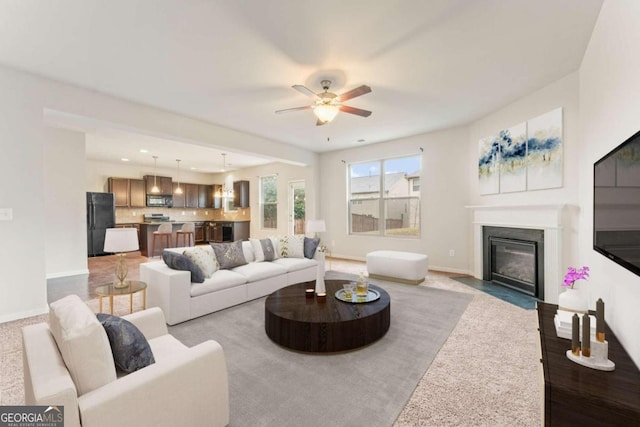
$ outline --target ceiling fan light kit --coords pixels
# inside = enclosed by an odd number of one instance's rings
[[[317,119],[316,125],[323,125],[332,121],[340,111],[361,116],[362,117],[367,117],[371,115],[371,111],[361,109],[344,105],[342,105],[342,102],[371,92],[371,87],[362,85],[341,95],[337,95],[329,91],[331,80],[322,80],[321,83],[324,92],[316,93],[302,85],[293,85],[292,88],[314,99],[314,104],[309,106],[298,107],[281,110],[277,110],[276,113],[280,113],[292,111],[312,109]]]

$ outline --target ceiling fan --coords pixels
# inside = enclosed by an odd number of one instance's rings
[[[370,111],[353,107],[342,105],[342,102],[371,92],[371,88],[367,85],[363,85],[342,94],[338,95],[329,91],[331,80],[322,80],[321,83],[324,92],[316,93],[302,85],[293,85],[292,88],[311,98],[315,101],[312,105],[279,110],[275,113],[281,113],[302,110],[312,109],[317,118],[316,126],[323,125],[333,120],[339,111],[366,117],[370,116],[372,112]]]

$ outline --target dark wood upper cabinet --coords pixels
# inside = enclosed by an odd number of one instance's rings
[[[198,184],[198,208],[213,208],[213,185],[206,185]]]
[[[144,180],[123,178],[116,178],[110,177],[108,180],[108,191],[114,193],[116,207],[146,207],[146,202],[145,185]]]
[[[186,197],[186,207],[191,208],[199,208],[199,184],[184,184],[184,189]]]
[[[182,194],[175,193],[178,187],[178,183],[174,183],[172,184],[173,188],[173,203],[172,207],[175,208],[183,208],[185,207],[186,193],[185,188],[186,184],[181,184],[180,187],[182,190]]]
[[[129,207],[129,179],[125,178],[113,178],[109,177],[108,180],[108,191],[114,194],[115,203],[115,207]]]
[[[145,184],[144,180],[138,179],[130,179],[129,182],[130,195],[129,200],[129,207],[146,207],[146,199]]]
[[[235,208],[245,208],[249,207],[249,181],[243,181],[235,181],[233,185],[234,193],[234,204]]]
[[[146,175],[144,179],[146,183],[146,193],[156,195],[165,195],[170,196],[173,192],[173,185],[171,177],[166,177],[150,175]],[[155,182],[161,192],[157,193],[154,193],[151,191],[154,185]]]

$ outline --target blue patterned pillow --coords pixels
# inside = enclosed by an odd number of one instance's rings
[[[167,266],[175,270],[187,271],[191,271],[191,283],[204,283],[204,275],[201,269],[195,264],[185,255],[170,251],[164,250],[162,255],[163,259]]]
[[[315,253],[320,241],[320,238],[309,238],[305,237],[304,240],[304,257],[307,258],[311,259],[314,257]]]
[[[155,363],[155,360],[148,342],[140,330],[130,322],[122,318],[102,313],[98,313],[97,318],[105,329],[109,340],[115,364],[119,369],[126,373],[130,373]]]

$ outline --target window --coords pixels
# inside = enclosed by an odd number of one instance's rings
[[[398,237],[420,237],[420,184],[421,162],[420,156],[400,158],[360,163],[349,165],[349,215],[350,233],[360,235],[378,235]]]
[[[277,176],[275,175],[268,176],[260,177],[260,209],[261,225],[263,229],[277,229]]]

